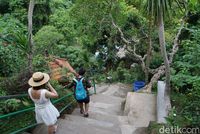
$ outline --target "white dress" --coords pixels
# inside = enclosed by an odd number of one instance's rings
[[[34,89],[30,88],[28,90],[29,95],[35,104],[35,111],[36,119],[37,123],[44,123],[48,126],[50,125],[54,125],[57,121],[57,117],[61,116],[60,115],[60,114],[53,104],[51,103],[50,99],[45,97],[45,92],[48,90],[44,89],[41,90],[40,99],[33,99],[32,95],[31,94],[31,90],[32,90]]]

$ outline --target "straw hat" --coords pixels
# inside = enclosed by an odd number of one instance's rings
[[[40,72],[35,72],[30,79],[29,78],[28,84],[33,87],[37,87],[42,85],[48,82],[50,78],[48,74]]]

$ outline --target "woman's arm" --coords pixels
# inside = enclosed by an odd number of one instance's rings
[[[52,87],[50,83],[48,81],[47,86],[48,87],[50,91],[48,91],[45,93],[45,97],[48,98],[58,98],[58,94],[56,90]]]
[[[86,87],[89,88],[91,87],[91,83],[90,80],[86,79]]]

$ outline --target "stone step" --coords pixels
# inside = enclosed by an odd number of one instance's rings
[[[119,126],[113,123],[107,122],[105,118],[105,121],[104,119],[96,121],[91,119],[85,118],[87,120],[83,120],[83,119],[84,118],[80,116],[74,117],[66,115],[66,118],[64,119],[59,119],[58,122],[58,130],[56,134],[66,134],[64,133],[71,134],[121,134],[121,133],[122,130],[120,124]],[[47,134],[48,132],[47,127],[43,124],[41,124],[36,127],[32,133],[33,134]],[[117,121],[117,119],[112,119],[112,121]],[[129,134],[127,133],[122,133],[123,134]],[[128,131],[123,131],[126,132]],[[87,129],[88,128],[90,129]]]
[[[104,128],[94,126],[90,124],[84,123],[86,124],[82,123],[83,124],[68,121],[66,120],[60,120],[58,124],[59,125],[58,132],[57,130],[56,134],[121,134],[120,129],[119,131],[106,129]]]
[[[96,93],[101,93],[106,91],[107,89],[108,91],[109,85],[104,83],[103,83],[101,84],[96,84]]]
[[[89,111],[89,116],[88,118],[94,119],[100,121],[102,121],[111,122],[111,123],[120,125],[121,124],[125,125],[128,124],[128,117],[126,116],[121,116],[110,114],[105,114],[101,112],[91,111]],[[80,116],[84,116],[81,114],[80,115],[80,110],[81,109],[77,108],[73,111],[72,115]]]
[[[92,126],[92,127],[96,127],[96,128],[110,131],[118,133],[121,132],[119,126],[118,126],[115,124],[110,122],[95,120],[96,119],[87,118],[79,116],[69,115],[65,115],[65,118],[64,119],[60,119],[61,122],[65,122],[65,124],[71,123],[72,124],[80,126],[85,126],[85,128]]]
[[[48,130],[47,126],[43,124],[40,124],[36,126],[32,133],[33,134],[48,134]]]
[[[148,126],[150,121],[155,121],[156,119],[156,95],[154,94],[141,93],[137,93],[129,92],[127,96],[127,98],[125,106],[124,115],[126,116],[127,114],[129,121],[129,123],[135,127],[146,127]]]
[[[120,125],[121,133],[122,134],[148,134],[148,130],[147,127],[135,127],[132,125]]]
[[[122,134],[135,134],[133,132],[137,129],[133,126],[128,124],[124,125],[120,125],[121,133]]]
[[[128,93],[126,102],[124,97],[127,92],[132,89],[122,84],[116,83],[115,84],[103,85],[97,85],[97,94],[92,95],[90,104],[89,109],[89,117],[87,118],[83,117],[80,113],[80,109],[77,107],[71,115],[66,114],[64,119],[58,119],[58,130],[56,134],[115,134],[147,134],[147,127],[150,120],[155,120],[156,99],[155,95],[150,94],[138,93]],[[40,125],[34,130],[33,134],[47,134],[47,127],[44,125]],[[125,104],[125,109],[123,108]]]
[[[110,104],[121,104],[125,102],[125,98],[118,97],[114,96],[111,96],[103,94],[95,94],[91,96],[91,101],[96,102],[98,102]]]
[[[127,93],[131,91],[132,91],[132,85],[129,85],[120,83],[116,83],[108,84],[102,83],[100,84],[96,84],[96,89],[97,93],[105,94],[110,95],[115,95],[113,96],[117,95],[119,97],[124,97],[122,98],[126,97]],[[121,94],[117,94],[116,90],[117,88],[119,92],[117,92]]]
[[[103,102],[105,103],[99,102],[90,102],[89,107],[89,112],[92,111],[99,113],[111,115],[121,115],[123,114],[122,109],[122,105],[121,103],[117,104],[118,103],[114,104],[107,103]]]
[[[119,97],[124,98],[126,97],[128,91],[129,93],[131,91],[131,87],[129,86],[125,86],[124,84],[118,83],[114,83],[116,84],[110,84],[110,85],[106,91],[102,92],[102,94],[106,95]]]
[[[136,128],[132,134],[148,134],[148,128],[146,127],[140,127]]]

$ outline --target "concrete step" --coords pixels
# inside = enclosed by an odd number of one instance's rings
[[[113,83],[115,84],[110,84],[110,85],[106,91],[102,92],[102,94],[106,95],[119,97],[124,98],[126,97],[127,93],[131,91],[131,87],[120,83]]]
[[[141,93],[129,92],[127,96],[127,98],[125,106],[124,115],[126,116],[127,114],[129,121],[129,123],[135,127],[146,127],[148,126],[150,121],[155,121],[156,119],[156,95],[154,94]]]
[[[146,127],[140,127],[136,128],[132,134],[148,134],[148,128]]]
[[[121,133],[122,134],[148,134],[148,130],[147,127],[135,127],[131,125],[120,125]]]
[[[65,120],[60,120],[58,124],[59,126],[58,130],[56,134],[121,134],[120,129],[119,131],[106,129],[104,128],[94,126],[90,124],[85,123],[84,125],[84,122],[81,124],[73,122],[72,122]]]
[[[99,93],[106,92],[104,91],[108,90],[109,86],[108,84],[102,83],[100,84],[96,84],[96,92]]]
[[[47,126],[44,125],[44,124],[40,124],[36,126],[32,133],[33,134],[48,134],[48,130]]]
[[[125,125],[120,125],[121,133],[122,134],[135,134],[133,132],[137,129],[131,125],[127,124]]]
[[[89,111],[89,116],[88,118],[94,119],[100,121],[104,121],[109,122],[111,123],[120,125],[121,124],[125,125],[128,124],[128,117],[126,116],[121,116],[110,114],[112,115],[101,113],[103,112],[93,111]],[[77,108],[73,111],[72,115],[80,116],[84,116],[81,114],[80,115],[80,110],[81,109]]]
[[[87,118],[79,116],[69,115],[65,115],[65,119],[60,119],[61,122],[65,122],[66,126],[69,123],[80,126],[85,126],[85,128],[87,128],[91,126],[93,127],[97,127],[96,128],[110,131],[118,133],[120,132],[120,128],[115,124],[110,122],[95,120],[96,119]]]
[[[118,103],[114,104],[107,103],[103,102],[105,103],[99,102],[90,102],[89,111],[89,112],[92,111],[99,113],[111,115],[122,115],[123,113],[122,109],[122,105],[121,103],[117,104]]]
[[[111,96],[103,94],[95,94],[91,96],[91,101],[94,102],[98,102],[110,104],[121,104],[125,102],[125,98],[118,97],[114,96]]]

